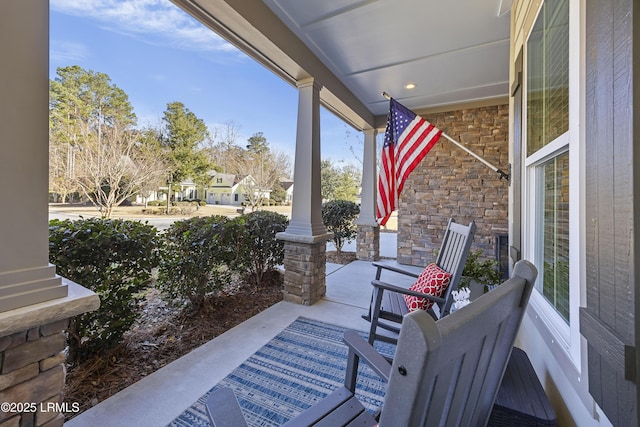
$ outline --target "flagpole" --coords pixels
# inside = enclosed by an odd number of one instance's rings
[[[500,175],[500,179],[504,178],[509,182],[509,175],[505,172],[490,163],[454,139],[444,132],[440,135],[443,136],[457,146],[462,149],[475,158]]]
[[[509,174],[498,168],[475,153],[445,133],[443,132],[441,135],[466,152],[475,158],[500,175],[500,179],[504,179],[509,182],[510,178]],[[387,93],[382,91],[382,96],[388,99],[391,99],[391,96]]]

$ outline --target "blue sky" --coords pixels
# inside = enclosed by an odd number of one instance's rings
[[[167,0],[50,0],[50,79],[56,78],[57,67],[78,65],[85,69],[107,74],[113,83],[126,92],[138,118],[139,125],[158,125],[169,102],[179,101],[203,120],[211,129],[233,121],[240,129],[239,145],[245,146],[247,138],[258,132],[262,132],[272,148],[294,157],[297,107],[297,90],[248,57]],[[357,163],[356,157],[350,152],[349,145],[360,153],[362,135],[322,108],[321,121],[322,158],[328,158],[335,162]]]

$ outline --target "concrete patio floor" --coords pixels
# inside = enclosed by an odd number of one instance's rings
[[[327,290],[324,299],[311,306],[304,306],[286,302],[280,302],[129,387],[66,423],[67,427],[108,426],[141,426],[158,427],[166,425],[281,331],[299,317],[304,317],[363,331],[367,330],[369,324],[360,317],[368,308],[371,295],[371,282],[376,272],[369,261],[355,261],[347,265],[327,264]],[[381,233],[381,256],[395,258],[395,234]],[[409,287],[411,281],[406,277],[389,273],[383,278]]]

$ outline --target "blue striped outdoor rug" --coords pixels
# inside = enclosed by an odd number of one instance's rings
[[[279,426],[300,413],[339,387],[343,385],[347,359],[347,348],[342,341],[344,328],[305,318],[299,318],[243,363],[211,390],[225,386],[233,389],[238,399],[249,426]],[[361,362],[358,376],[357,397],[370,411],[376,411],[382,404],[382,397],[387,384]],[[210,426],[204,404],[210,392],[209,391],[168,425],[172,427],[197,426]],[[376,347],[382,354],[393,355],[394,346],[384,343],[376,343]]]

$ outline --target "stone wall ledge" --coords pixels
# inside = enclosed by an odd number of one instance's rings
[[[96,310],[100,306],[100,301],[98,295],[74,282],[62,277],[62,283],[68,286],[68,296],[51,300],[15,309],[0,313],[0,336],[4,336],[61,320],[70,318],[83,313]]]
[[[314,244],[323,242],[327,242],[333,238],[333,234],[331,232],[313,236],[307,235],[302,235],[284,232],[276,233],[276,238],[280,240],[296,243],[310,244]]]

